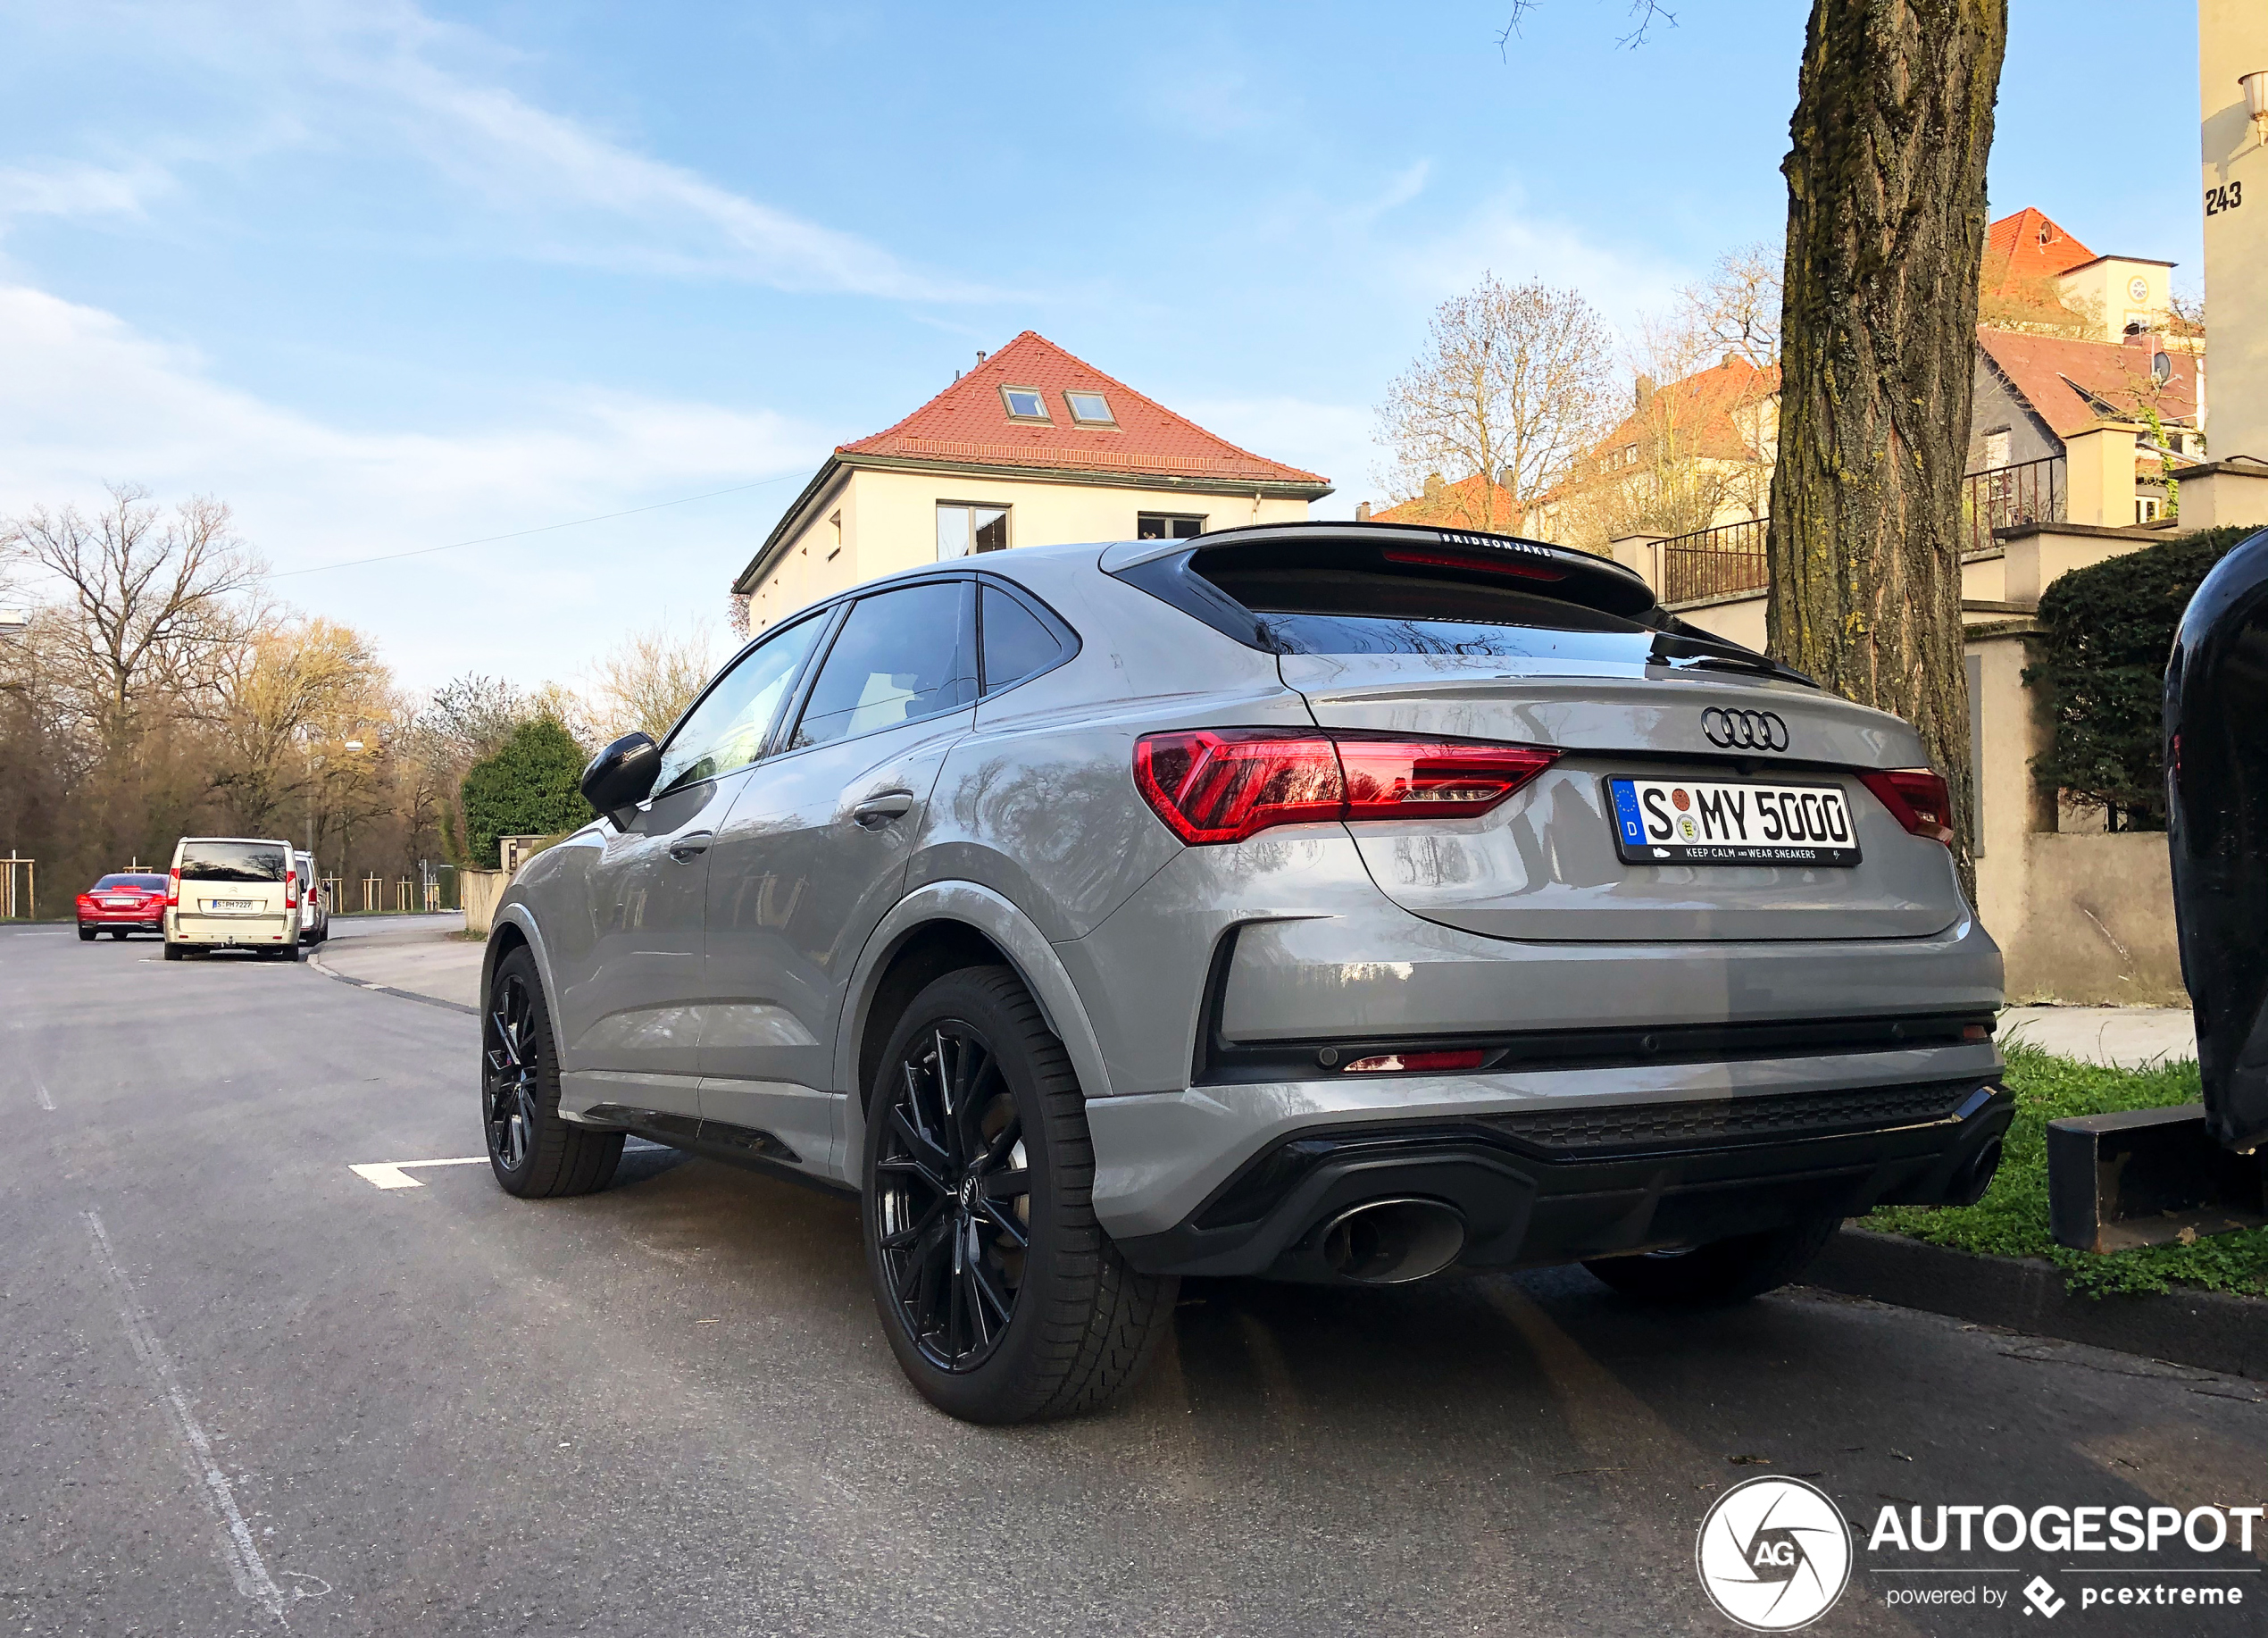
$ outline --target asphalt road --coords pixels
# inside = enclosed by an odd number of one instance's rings
[[[2256,1503],[2268,1479],[2268,1396],[2255,1384],[1798,1291],[1696,1320],[1636,1308],[1578,1272],[1455,1278],[1394,1293],[1193,1283],[1161,1367],[1110,1415],[1038,1429],[980,1431],[939,1417],[903,1383],[876,1328],[849,1202],[655,1149],[636,1150],[612,1191],[578,1201],[515,1202],[476,1164],[414,1171],[420,1187],[379,1190],[350,1166],[479,1155],[472,1018],[292,968],[226,957],[162,965],[154,941],[77,943],[67,928],[0,931],[0,1101],[12,1139],[0,1158],[0,1627],[19,1634],[387,1634],[1723,1633],[1692,1567],[1702,1514],[1730,1484],[1766,1471],[1811,1475],[1864,1530],[1887,1498],[1901,1503]],[[2047,1625],[2021,1612],[1886,1607],[1899,1581],[1869,1561],[1815,1632],[2030,1632]],[[2055,1631],[2256,1632],[2268,1595],[2255,1552],[2242,1614],[2066,1612]],[[1987,1560],[2004,1592],[2044,1568],[2075,1601],[2080,1583],[2037,1555]]]

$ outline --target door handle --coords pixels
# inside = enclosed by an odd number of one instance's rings
[[[713,832],[702,832],[687,834],[673,840],[668,845],[668,853],[671,859],[679,863],[688,862],[706,851],[713,839]]]
[[[855,805],[851,811],[852,820],[864,829],[879,829],[908,812],[913,804],[913,797],[910,791],[900,790],[880,793]]]

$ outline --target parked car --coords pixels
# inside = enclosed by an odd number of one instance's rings
[[[1959,889],[1944,789],[1910,727],[1667,615],[1638,576],[1595,556],[1511,538],[1393,525],[1305,524],[1105,546],[1032,547],[880,579],[784,621],[738,653],[660,743],[634,733],[600,753],[584,776],[598,819],[529,863],[503,897],[487,949],[481,1105],[495,1177],[522,1197],[585,1192],[610,1181],[626,1133],[856,1191],[880,1325],[906,1375],[941,1408],[984,1423],[1058,1416],[1101,1404],[1141,1370],[1186,1274],[1366,1283],[1578,1260],[1630,1297],[1668,1304],[1732,1301],[1794,1280],[1845,1217],[1881,1203],[1966,1203],[1982,1193],[2013,1112],[1992,1036],[2003,965]]]
[[[191,948],[256,949],[265,957],[296,962],[298,958],[301,914],[300,878],[294,851],[288,841],[236,838],[184,838],[177,842],[165,898],[163,957],[169,961],[180,959]]]
[[[106,874],[77,898],[76,913],[79,938],[83,941],[92,941],[100,932],[108,931],[113,940],[124,940],[131,931],[162,933],[168,878],[158,873],[129,872]]]
[[[319,946],[327,940],[329,913],[327,892],[316,870],[314,860],[308,853],[299,852],[295,855],[297,875],[300,885],[300,940],[304,945]]]

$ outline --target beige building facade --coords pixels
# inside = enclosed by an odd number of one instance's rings
[[[1332,492],[1328,479],[1236,447],[1028,330],[892,429],[834,450],[733,584],[753,633],[818,600],[870,579],[930,563],[1029,545],[1188,536],[1258,523],[1305,522],[1311,502]]]
[[[2239,456],[2268,461],[2268,4],[2262,0],[2199,0],[2202,192],[2207,315],[2214,347],[2211,396],[2205,428],[2210,453],[2215,462]]]

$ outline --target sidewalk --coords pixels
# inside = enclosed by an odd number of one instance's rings
[[[334,920],[330,940],[310,952],[311,964],[328,975],[467,1013],[477,1013],[483,942],[463,939],[463,916],[454,914],[428,917],[385,917],[362,923],[357,917]]]
[[[2185,1007],[2027,1006],[2010,1007],[1999,1015],[1998,1039],[2003,1045],[2018,1039],[2054,1055],[2114,1067],[2140,1068],[2180,1059],[2196,1059],[2197,1047],[2193,1015]]]

